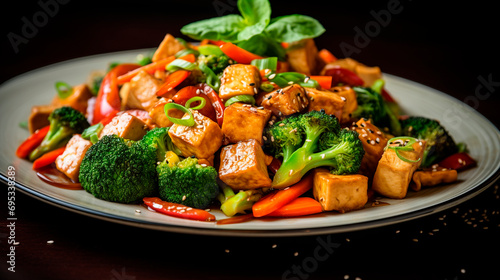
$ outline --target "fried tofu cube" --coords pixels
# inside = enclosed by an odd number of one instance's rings
[[[424,170],[414,172],[410,186],[413,191],[420,191],[422,187],[428,187],[435,186],[440,184],[451,183],[456,181],[458,175],[456,170],[443,168],[442,169]]]
[[[175,37],[170,34],[166,34],[166,35],[158,47],[153,55],[152,60],[154,62],[174,55],[181,50],[185,49],[185,48]]]
[[[340,120],[342,116],[343,109],[346,103],[346,101],[340,96],[330,91],[319,90],[312,88],[307,88],[306,91],[307,97],[309,101],[308,111],[317,111],[324,110],[326,114],[334,115]]]
[[[247,104],[235,103],[225,108],[224,115],[224,119],[222,127],[222,131],[226,144],[253,139],[254,139],[262,145],[263,144],[262,137],[263,130],[271,116],[271,111],[266,109],[258,109]]]
[[[323,168],[319,168],[314,170],[313,194],[316,200],[318,200],[322,206],[323,210],[328,211],[336,210],[342,213],[362,208],[364,207],[368,200],[368,179],[366,176],[358,174],[350,175],[335,175],[330,173],[329,170]]]
[[[350,121],[352,112],[353,112],[357,109],[358,105],[355,92],[351,87],[347,86],[336,86],[338,87],[334,87],[329,91],[331,91],[338,95],[345,101],[344,105],[342,109],[342,112],[340,120],[341,123],[346,123]]]
[[[193,117],[195,122],[194,126],[186,126],[177,124],[173,124],[169,130],[169,134],[173,143],[182,151],[182,156],[186,157],[193,156],[193,155],[199,159],[208,159],[215,154],[222,145],[223,135],[221,130],[218,124],[200,113],[196,110],[192,110]],[[188,116],[187,112],[184,117]]]
[[[372,86],[375,81],[382,78],[382,75],[381,70],[378,66],[370,67],[360,63],[357,64],[354,70],[357,75],[364,81],[364,86],[368,87]]]
[[[140,71],[137,75],[132,78],[130,82],[125,83],[121,88],[119,93],[122,100],[122,107],[129,109],[139,109],[148,111],[155,105],[158,100],[156,93],[161,86],[162,86],[162,82],[157,79],[153,76],[149,74],[145,71]]]
[[[57,169],[63,173],[69,178],[75,182],[78,182],[80,167],[82,161],[84,157],[86,152],[92,145],[90,141],[82,138],[80,134],[75,134],[69,141],[63,154],[57,157],[55,163]]]
[[[31,134],[35,132],[37,130],[46,126],[50,124],[48,118],[52,112],[53,111],[59,107],[61,107],[59,105],[55,105],[51,104],[53,105],[40,105],[32,106],[30,115],[28,119],[28,128]]]
[[[401,199],[405,197],[414,172],[420,166],[426,145],[425,141],[418,141],[412,145],[413,149],[412,151],[407,151],[399,150],[398,152],[400,156],[409,160],[418,162],[408,162],[401,159],[397,156],[394,149],[387,148],[384,152],[379,162],[373,178],[372,189],[376,192],[383,196],[396,199]],[[404,145],[400,139],[389,146],[393,146]]]
[[[226,100],[234,96],[241,95],[253,95],[257,94],[260,86],[261,81],[260,74],[258,68],[252,65],[238,64],[233,64],[224,69],[223,74],[221,80],[221,84],[219,92],[221,99]]]
[[[302,73],[308,75],[310,75],[316,72],[318,50],[313,39],[305,39],[300,41],[292,43],[288,48],[286,52],[287,57],[287,61],[293,71]]]
[[[51,103],[60,106],[69,106],[79,111],[85,115],[87,112],[88,100],[93,97],[93,95],[90,89],[87,84],[80,84],[72,88],[73,92],[68,98],[61,99],[57,94]]]
[[[306,90],[298,84],[295,84],[279,89],[265,95],[260,105],[269,110],[271,110],[274,115],[280,116],[284,115],[284,116],[293,114],[304,110],[308,107],[309,103],[308,99],[306,95]]]
[[[159,127],[170,127],[174,124],[167,117],[165,113],[164,108],[165,104],[173,102],[171,99],[161,98],[155,104],[148,112],[154,124]],[[182,118],[184,114],[185,113],[181,111],[176,109],[172,109],[170,110],[169,111],[169,116],[176,118]]]
[[[360,173],[371,178],[372,178],[377,168],[377,166],[384,152],[384,149],[387,144],[388,140],[379,128],[374,125],[368,120],[361,119],[351,127],[351,130],[355,131],[359,134],[359,138],[363,146],[365,153],[361,162]]]
[[[99,139],[106,135],[110,135],[114,134],[125,139],[137,141],[143,138],[143,136],[147,133],[148,125],[140,119],[130,114],[126,113],[122,113],[114,117],[111,122],[104,126],[103,130],[99,133]]]
[[[234,190],[246,190],[267,187],[271,186],[272,181],[269,177],[266,164],[267,158],[262,149],[260,144],[254,138],[246,141],[242,141],[232,145],[226,146],[222,148],[220,157],[219,178]]]

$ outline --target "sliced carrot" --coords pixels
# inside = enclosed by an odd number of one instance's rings
[[[125,83],[128,82],[141,71],[145,71],[150,74],[154,74],[156,71],[161,70],[165,70],[165,67],[174,60],[175,60],[175,56],[172,56],[165,58],[158,61],[154,62],[133,70],[122,75],[117,78],[117,83],[120,85]]]
[[[21,144],[17,149],[16,151],[16,155],[20,158],[25,158],[35,149],[39,146],[47,134],[50,129],[50,125],[44,127],[37,130],[32,134],[25,140]]]
[[[318,52],[319,59],[320,58],[325,64],[331,63],[337,60],[337,59],[330,51],[326,49],[323,49]]]
[[[227,42],[220,46],[220,47],[223,52],[230,58],[234,60],[239,63],[246,64],[250,64],[252,60],[257,59],[261,59],[264,57],[259,56],[235,45],[235,44],[228,42]]]
[[[56,160],[58,156],[63,154],[66,148],[65,146],[51,151],[43,155],[37,159],[33,162],[33,169],[35,170],[48,165],[52,164]]]
[[[274,217],[293,217],[302,216],[320,213],[322,212],[322,207],[320,203],[314,199],[310,197],[298,197],[289,203],[265,216]]]
[[[275,190],[263,197],[253,205],[252,210],[254,217],[262,217],[267,215],[277,210],[292,201],[312,188],[313,182],[313,177],[312,173],[310,173],[304,177],[297,183],[291,186],[281,190]]]
[[[329,89],[332,87],[332,83],[333,77],[331,76],[310,76],[311,79],[315,80],[319,83],[321,87],[325,89]]]

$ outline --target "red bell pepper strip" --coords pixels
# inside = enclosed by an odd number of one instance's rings
[[[171,99],[176,103],[184,106],[187,101],[193,97],[199,96],[205,99],[207,103],[204,107],[198,110],[201,114],[209,118],[215,122],[217,122],[216,115],[215,111],[211,103],[211,100],[206,95],[201,93],[198,87],[194,86],[187,86],[178,91]],[[198,104],[193,104],[194,107]]]
[[[302,216],[320,213],[323,211],[320,203],[314,199],[310,197],[298,197],[289,203],[265,216],[272,217],[293,217]]]
[[[352,71],[348,69],[339,67],[333,67],[335,68],[330,68],[326,70],[324,75],[332,76],[332,85],[334,86],[341,83],[342,84],[353,86],[361,86],[365,83],[364,82],[361,78]]]
[[[332,76],[328,76],[324,75],[326,76],[310,76],[310,79],[315,80],[316,80],[323,89],[330,89],[332,86],[333,77]]]
[[[125,83],[128,82],[141,71],[145,71],[150,74],[154,74],[155,72],[159,70],[163,70],[164,71],[166,66],[172,62],[174,59],[175,61],[175,56],[171,56],[160,60],[135,69],[119,76],[117,77],[117,81],[120,85]]]
[[[396,103],[396,101],[395,100],[385,88],[382,88],[381,94],[384,100],[391,103]]]
[[[44,127],[37,130],[32,134],[25,140],[21,144],[17,149],[16,151],[16,155],[20,158],[27,158],[30,153],[39,146],[47,134],[50,129],[50,125]]]
[[[180,204],[167,202],[160,199],[156,197],[146,197],[142,200],[147,206],[156,211],[170,216],[201,221],[215,221],[216,217],[208,212],[204,210],[193,208]]]
[[[275,190],[263,197],[252,206],[252,212],[255,217],[262,217],[267,215],[277,210],[292,201],[312,188],[313,182],[313,175],[314,174],[310,173],[304,177],[297,183],[291,186],[281,190]]]
[[[246,64],[250,64],[251,61],[255,59],[260,59],[264,58],[260,56],[252,53],[244,49],[239,47],[232,43],[228,42],[220,46],[221,50],[230,58],[234,60],[239,63]]]
[[[212,89],[208,84],[202,83],[203,84],[198,84],[197,87],[210,99],[212,106],[215,111],[217,123],[221,128],[222,126],[224,116],[225,106],[221,99],[215,90]]]
[[[217,224],[220,225],[232,224],[237,223],[241,223],[249,221],[255,219],[255,218],[252,213],[249,214],[239,215],[217,221]]]
[[[51,164],[54,163],[58,156],[63,154],[66,148],[66,146],[59,148],[46,153],[37,159],[33,162],[33,169],[36,170],[40,168]]]
[[[121,107],[121,102],[119,94],[117,79],[118,76],[126,73],[135,69],[140,66],[137,64],[119,64],[108,72],[104,78],[102,82],[96,100],[92,120],[92,124],[98,124],[102,119],[111,114],[115,114],[120,111]]]
[[[171,91],[185,80],[191,73],[190,71],[184,70],[178,70],[174,72],[167,76],[165,83],[160,87],[156,93],[157,96],[162,96],[170,92]]]
[[[318,56],[325,64],[331,63],[337,60],[337,59],[330,51],[326,49],[323,49],[318,52]]]
[[[445,168],[457,170],[457,171],[464,170],[471,167],[476,166],[477,162],[467,153],[463,152],[459,152],[449,156],[440,162],[439,161],[438,166]]]

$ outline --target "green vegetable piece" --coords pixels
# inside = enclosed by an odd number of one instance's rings
[[[226,108],[227,107],[234,103],[241,102],[239,103],[251,104],[252,106],[255,105],[255,101],[256,102],[254,97],[250,95],[238,95],[228,99],[225,104]]]
[[[102,123],[99,123],[89,127],[82,132],[81,136],[83,139],[90,140],[94,145],[98,140],[98,136],[101,131],[102,131],[103,127],[104,127]]]
[[[410,163],[414,163],[418,162],[422,159],[420,158],[417,160],[412,160],[404,157],[399,154],[399,151],[414,151],[413,144],[417,142],[417,139],[416,139],[412,137],[408,137],[402,136],[404,137],[395,137],[389,140],[384,150],[386,149],[390,149],[394,150],[398,158],[403,161]],[[398,146],[391,146],[391,144],[393,144],[397,142],[401,144]]]
[[[65,99],[67,98],[73,94],[73,90],[72,86],[65,82],[59,81],[55,83],[55,87],[59,98],[64,99]]]

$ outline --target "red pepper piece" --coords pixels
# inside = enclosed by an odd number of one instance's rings
[[[36,170],[40,168],[51,164],[54,163],[58,156],[63,154],[66,148],[66,146],[59,148],[46,153],[37,159],[33,162],[33,169]]]
[[[252,60],[256,59],[260,59],[264,58],[260,56],[250,52],[229,42],[226,42],[220,46],[221,50],[230,58],[241,64],[250,64]]]
[[[295,217],[308,215],[320,213],[323,211],[320,203],[314,199],[309,197],[298,197],[289,203],[265,216],[272,217]]]
[[[224,116],[225,106],[219,96],[217,92],[211,88],[208,84],[203,83],[196,86],[210,99],[212,106],[215,110],[217,123],[218,123],[221,128],[222,126]]]
[[[117,80],[118,84],[123,84],[130,81],[131,79],[141,71],[145,71],[150,74],[154,74],[155,72],[159,70],[163,70],[164,71],[166,66],[172,62],[174,59],[175,61],[175,56],[171,56],[160,60],[146,65],[128,72],[117,77]]]
[[[364,82],[361,78],[352,71],[345,68],[337,67],[333,67],[335,68],[330,68],[326,70],[324,75],[331,76],[332,76],[332,85],[334,86],[338,84],[343,84],[353,86],[361,86],[365,83]]]
[[[118,76],[129,72],[139,67],[139,64],[119,64],[108,72],[104,78],[102,82],[96,99],[94,111],[93,110],[92,124],[97,124],[104,118],[109,115],[118,113],[121,109],[121,101],[119,95],[118,85],[117,78]]]
[[[458,171],[467,169],[476,166],[477,162],[467,153],[463,152],[460,152],[452,155],[446,158],[439,163],[437,164],[441,167],[446,168],[453,169]]]
[[[50,125],[44,127],[37,130],[32,134],[25,140],[23,142],[17,149],[16,151],[16,155],[20,158],[25,158],[35,149],[39,146],[47,134],[50,129]]]
[[[197,209],[186,206],[180,204],[167,202],[160,199],[156,197],[147,197],[142,200],[147,206],[156,211],[170,216],[201,221],[215,221],[216,217],[205,210]]]
[[[184,106],[186,102],[190,99],[194,97],[199,96],[205,99],[207,103],[202,109],[198,110],[200,113],[216,122],[217,122],[216,115],[215,111],[212,105],[212,103],[208,96],[204,94],[202,94],[198,87],[194,86],[187,86],[178,91],[175,96],[172,97],[172,100],[176,103]],[[193,106],[197,106],[199,102],[196,102],[191,105]]]

